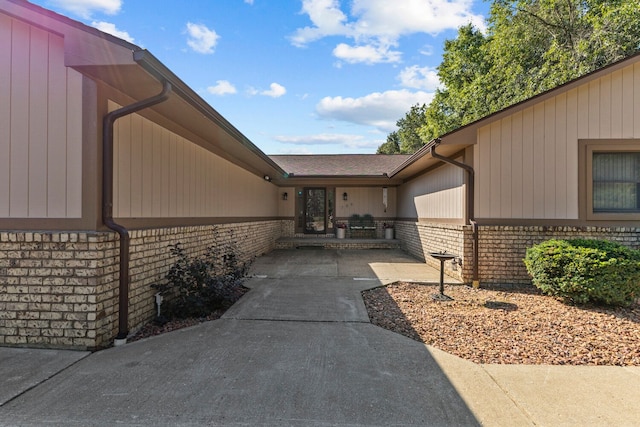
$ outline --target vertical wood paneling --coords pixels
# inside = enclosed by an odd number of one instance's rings
[[[66,127],[66,154],[67,158],[66,163],[66,197],[67,201],[66,210],[66,218],[78,218],[82,217],[82,189],[83,163],[82,159],[83,147],[83,119],[82,92],[83,78],[81,74],[76,71],[68,68],[66,71],[67,80]]]
[[[47,73],[48,67],[48,32],[31,26],[29,53],[29,118],[29,145],[28,212],[29,217],[38,218],[47,217],[47,154],[48,150],[47,141],[47,125],[48,121],[47,110],[48,77]]]
[[[538,184],[544,189],[544,209],[543,218],[553,218],[555,214],[555,203],[556,199],[555,194],[557,182],[555,172],[556,172],[555,161],[556,150],[555,148],[556,142],[555,138],[556,134],[556,108],[555,99],[550,99],[544,103],[544,173],[542,181]]]
[[[143,192],[142,185],[142,149],[143,145],[142,136],[143,134],[142,129],[143,125],[140,115],[132,115],[130,125],[130,157],[130,162],[131,168],[130,175],[131,179],[130,183],[131,191],[131,204],[130,215],[133,217],[142,217]]]
[[[619,70],[612,72],[611,76],[610,107],[610,117],[611,121],[610,134],[610,138],[623,138],[623,128],[622,124],[623,116],[623,105],[622,101],[623,97],[623,70]]]
[[[634,123],[636,123],[634,111],[634,90],[630,90],[630,88],[638,88],[634,84],[634,66],[629,67],[625,67],[622,71],[622,136],[624,138],[632,138],[634,134]]]
[[[599,94],[600,98],[598,107],[599,113],[599,138],[611,138],[611,75],[606,75],[599,79],[600,83],[600,89]]]
[[[490,127],[490,131],[491,135],[490,139],[491,143],[491,168],[489,172],[491,181],[490,204],[490,211],[491,217],[500,217],[501,199],[501,150],[500,131],[501,129],[500,122],[493,122]]]
[[[113,133],[113,190],[113,201],[112,205],[113,215],[116,215],[116,212],[120,212],[119,194],[120,190],[119,185],[119,178],[120,176],[119,171],[120,167],[119,156],[120,145],[123,143],[124,137],[121,126],[120,120],[115,122]],[[109,112],[110,112],[118,108],[118,107],[109,105]]]
[[[67,163],[67,125],[66,121],[67,111],[67,106],[65,102],[67,90],[67,80],[66,69],[64,65],[64,48],[63,39],[57,36],[49,35],[49,58],[47,70],[48,74],[47,113],[48,118],[47,127],[47,151],[46,155],[47,161],[47,194],[45,199],[47,204],[47,217],[64,218],[67,214],[67,172],[70,168]],[[81,163],[75,163],[73,167],[81,169]]]
[[[544,103],[541,103],[534,106],[533,111],[533,139],[534,143],[533,160],[533,218],[544,218],[545,210],[545,119]]]
[[[0,105],[0,217],[11,218],[79,218],[82,214],[82,147],[81,143],[82,125],[82,76],[64,66],[64,40],[60,36],[1,14],[0,19]]]
[[[523,127],[523,115],[521,111],[513,115],[511,133],[512,157],[510,179],[511,177],[511,217],[516,218],[523,218]]]
[[[118,142],[118,155],[117,159],[118,167],[117,183],[118,191],[118,211],[120,215],[128,217],[131,216],[131,124],[133,117],[130,115],[118,119],[119,129]]]
[[[533,108],[528,108],[523,111],[522,126],[523,152],[522,173],[523,177],[522,188],[522,203],[523,217],[530,218],[533,216],[534,206],[534,152],[536,148],[534,144],[534,115]]]
[[[162,133],[161,158],[161,168],[162,172],[160,181],[162,190],[161,194],[162,198],[161,203],[161,216],[165,217],[169,216],[169,183],[170,161],[169,157],[170,147],[170,134],[167,130]]]
[[[634,64],[572,89],[491,123],[478,130],[478,143],[474,148],[476,175],[476,214],[481,218],[516,218],[577,219],[579,215],[578,174],[578,140],[590,138],[600,139],[640,137],[640,80],[640,66]]]
[[[462,170],[450,165],[444,165],[401,186],[399,190],[403,196],[399,197],[398,215],[402,217],[433,218],[463,218],[464,188],[464,178]],[[358,199],[352,200],[351,195],[355,189],[343,189],[349,193],[349,201],[345,203],[338,201],[339,216],[348,216],[354,213],[361,213],[362,206],[370,206],[374,215],[384,216],[381,189],[377,188],[372,194],[373,199],[366,201]],[[342,189],[336,192],[341,195]],[[390,216],[390,210],[385,214]]]
[[[184,208],[185,204],[184,197],[184,180],[184,155],[185,145],[184,140],[178,139],[176,147],[176,217],[185,217],[185,212]]]
[[[474,159],[476,159],[476,171],[475,175],[477,188],[476,195],[476,215],[480,217],[490,217],[491,214],[490,209],[491,185],[490,179],[491,161],[490,142],[491,144],[491,133],[489,125],[478,130],[478,144],[475,146],[478,152],[474,151]]]
[[[501,192],[500,215],[502,217],[511,217],[512,213],[512,179],[513,181],[512,172],[513,161],[512,154],[512,120],[510,116],[501,121],[501,127],[499,136],[501,143],[501,171],[500,184]]]
[[[566,217],[572,219],[577,219],[579,214],[578,197],[578,129],[578,93],[577,89],[573,89],[567,92],[566,101],[566,139],[567,143],[566,148],[566,180],[567,178],[566,189],[567,209]]]
[[[160,216],[162,207],[162,176],[163,172],[162,165],[162,136],[163,130],[158,126],[153,126],[152,139],[152,145],[151,147],[153,163],[152,168],[152,216],[156,217]]]
[[[554,148],[555,188],[554,212],[547,212],[548,217],[553,218],[566,218],[567,212],[567,147],[566,139],[567,131],[567,98],[566,94],[561,94],[555,98],[555,124]]]
[[[10,208],[9,217],[28,218],[29,182],[29,98],[28,94],[29,82],[29,38],[30,30],[28,25],[13,19],[11,74],[11,118],[10,129],[11,141],[10,160],[11,164],[10,181],[10,195],[9,200]]]
[[[153,195],[153,127],[150,121],[144,120],[142,122],[142,217],[151,217],[153,212],[153,207],[152,203]]]
[[[578,88],[578,139],[584,139],[589,138],[589,85],[583,85]]]
[[[168,173],[169,177],[169,217],[176,217],[177,213],[177,154],[178,138],[176,134],[172,134],[170,139],[169,158],[169,169]]]
[[[588,95],[588,107],[589,121],[588,125],[589,133],[588,132],[589,138],[595,139],[600,137],[600,80],[596,80],[589,83],[588,88],[589,88]]]
[[[11,113],[12,69],[11,51],[12,41],[12,19],[0,13],[0,76],[4,76],[0,81],[0,217],[8,217],[10,210],[10,189],[11,167],[10,157],[11,137]]]

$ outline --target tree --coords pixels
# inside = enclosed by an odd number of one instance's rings
[[[390,133],[387,137],[387,141],[378,147],[377,154],[387,154],[412,153],[418,150],[423,144],[419,134],[420,127],[423,125],[426,105],[415,104],[405,116],[397,121],[398,130]]]
[[[399,123],[400,152],[412,152],[430,140],[528,98],[636,53],[640,48],[640,0],[494,0],[487,21],[488,26],[486,34],[470,25],[460,27],[456,38],[445,42],[443,60],[437,70],[443,88],[437,90],[432,101],[425,109],[418,132],[420,143],[404,144],[402,124],[413,131],[415,127],[414,107]]]
[[[396,154],[400,153],[399,142],[399,134],[395,131],[389,134],[385,143],[384,143],[378,147],[376,154]]]

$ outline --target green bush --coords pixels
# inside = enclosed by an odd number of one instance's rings
[[[545,294],[561,297],[566,301],[578,304],[592,303],[611,305],[628,305],[640,296],[640,251],[634,250],[613,242],[598,240],[572,239],[574,240],[548,240],[527,250],[524,262],[535,286]]]
[[[218,245],[207,248],[206,253],[201,256],[189,256],[180,244],[170,245],[170,253],[177,258],[167,273],[165,282],[151,285],[166,298],[162,305],[162,317],[175,318],[202,317],[209,315],[216,309],[230,306],[243,293],[242,282],[250,263],[240,263],[235,248],[235,244]]]

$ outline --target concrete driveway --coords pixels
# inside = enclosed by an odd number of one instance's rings
[[[0,407],[0,425],[143,426],[157,425],[302,426],[335,426],[632,425],[640,415],[637,408],[640,372],[634,368],[556,370],[563,367],[479,366],[370,324],[359,291],[398,279],[437,280],[438,272],[398,251],[281,250],[256,260],[247,284],[252,289],[219,320],[91,354],[65,352],[71,356],[57,374],[43,375],[39,382],[20,389],[14,378],[12,395]],[[0,349],[0,387],[8,385],[4,378],[18,365],[28,366],[49,350]],[[606,394],[592,394],[595,385]],[[22,350],[19,359],[10,355]]]

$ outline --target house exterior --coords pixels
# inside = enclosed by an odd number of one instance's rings
[[[200,254],[210,245],[236,241],[244,260],[272,251],[281,237],[334,236],[336,224],[347,222],[352,214],[370,214],[375,218],[376,236],[381,239],[383,223],[392,222],[403,249],[430,264],[440,266],[428,253],[445,250],[458,256],[455,263],[447,263],[447,273],[468,283],[516,283],[529,281],[521,261],[528,246],[552,237],[593,237],[613,239],[637,248],[640,242],[640,55],[630,58],[504,110],[434,140],[414,155],[267,156],[146,50],[21,0],[6,0],[0,3],[0,345],[93,349],[126,339],[128,333],[155,316],[154,290],[149,286],[162,280],[171,262],[168,246],[180,242],[190,254]]]

